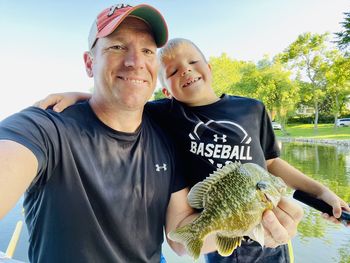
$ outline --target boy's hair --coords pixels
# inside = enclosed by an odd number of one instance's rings
[[[168,89],[168,87],[166,83],[165,68],[164,70],[163,59],[166,57],[174,58],[174,49],[182,45],[192,45],[201,55],[206,63],[207,63],[207,61],[202,51],[191,41],[187,39],[181,38],[175,38],[168,41],[165,46],[161,48],[158,52],[158,56],[160,68],[159,69],[158,77],[162,86],[162,88],[164,88]]]

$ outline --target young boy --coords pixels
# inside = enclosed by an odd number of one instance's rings
[[[213,171],[229,162],[239,161],[243,163],[252,162],[260,165],[276,176],[281,177],[290,187],[307,192],[323,200],[332,206],[334,215],[339,218],[341,211],[341,207],[350,210],[345,202],[326,187],[308,177],[278,157],[280,153],[275,138],[269,117],[263,104],[255,99],[227,95],[217,96],[211,86],[212,79],[210,66],[197,46],[187,39],[172,39],[159,51],[159,59],[161,66],[159,77],[163,86],[163,92],[169,99],[165,99],[148,103],[145,107],[165,130],[171,135],[183,157],[186,177],[190,186],[202,180]],[[289,262],[288,248],[284,245],[274,248],[263,248],[256,242],[248,239],[227,258],[220,257],[216,252],[206,255],[206,262]],[[87,99],[89,94],[72,94],[66,95],[49,96],[47,100],[40,103],[41,108],[56,103],[54,109],[60,111],[69,104],[81,99]],[[336,222],[335,217],[328,217],[331,221]]]

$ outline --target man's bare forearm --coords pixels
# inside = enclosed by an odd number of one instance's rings
[[[15,204],[28,187],[34,178],[37,172],[38,164],[36,157],[29,149],[15,142],[6,140],[0,140],[0,211],[0,220],[4,217]]]

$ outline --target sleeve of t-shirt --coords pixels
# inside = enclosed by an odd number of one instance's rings
[[[56,157],[58,155],[57,151],[59,150],[58,143],[58,133],[56,124],[48,112],[34,107],[30,107],[5,119],[0,124],[0,140],[8,140],[16,142],[31,150],[38,160],[38,171],[37,175],[33,181],[30,188],[34,185],[38,186],[45,183],[49,179],[47,175],[51,174],[46,171],[54,169]]]
[[[280,152],[274,132],[272,126],[272,124],[266,110],[265,106],[263,104],[263,107],[261,121],[260,141],[265,157],[266,160],[275,158],[280,156]]]
[[[185,188],[189,186],[188,185],[184,177],[184,170],[181,159],[182,158],[178,151],[177,152],[176,147],[172,147],[174,148],[174,155],[173,153],[174,158],[173,158],[175,170],[174,172],[174,176],[172,186],[172,193],[176,192]]]
[[[151,117],[154,120],[164,129],[166,125],[166,124],[169,120],[169,115],[171,111],[172,104],[172,100],[168,99],[159,99],[161,100],[156,100],[148,102],[145,106],[145,110]]]
[[[161,127],[164,133],[167,134],[167,122],[168,124],[172,105],[172,100],[168,99],[161,99],[157,100],[148,102],[145,106],[145,110],[148,115]],[[181,153],[178,151],[176,146],[174,146],[170,138],[167,136],[169,142],[172,153],[173,167],[175,167],[173,172],[172,185],[171,193],[176,192],[183,189],[188,186],[185,180],[184,181],[184,176]]]

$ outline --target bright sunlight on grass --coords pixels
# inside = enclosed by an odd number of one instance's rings
[[[286,135],[279,131],[275,131],[276,136],[281,137],[304,138],[326,139],[345,140],[350,139],[350,127],[341,127],[335,128],[333,124],[319,124],[317,130],[314,130],[313,124],[296,124],[292,125],[288,125],[286,128]]]

